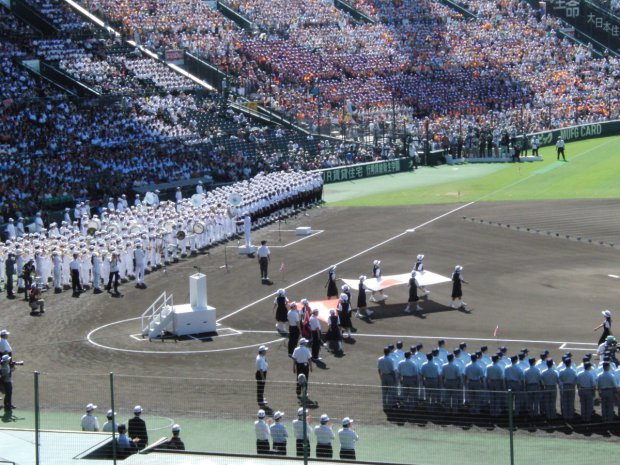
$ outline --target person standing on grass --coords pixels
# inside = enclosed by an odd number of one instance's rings
[[[287,444],[288,432],[286,426],[279,421],[284,417],[284,412],[277,411],[274,415],[274,423],[270,425],[270,432],[272,439],[272,443],[274,454],[279,455],[286,455],[287,449]]]
[[[304,407],[299,407],[297,413],[298,418],[293,421],[293,429],[296,440],[296,453],[297,457],[304,457],[304,441],[309,453],[310,452],[309,445],[309,439],[308,439],[311,429],[310,422],[310,418],[307,414],[307,408],[305,412],[306,414],[306,434],[304,438],[304,424],[303,420],[304,412]]]
[[[97,419],[93,412],[98,407],[90,402],[86,407],[86,414],[82,416],[81,421],[81,427],[82,431],[97,432],[100,430],[99,424]]]
[[[565,143],[562,137],[560,136],[557,140],[556,144],[557,156],[557,160],[559,160],[561,155],[563,161],[566,161],[565,156]]]
[[[358,435],[353,429],[352,426],[353,420],[346,416],[342,421],[342,428],[338,432],[339,440],[341,445],[340,454],[340,460],[356,460],[355,449],[356,442],[360,439]]]
[[[333,454],[332,444],[335,437],[333,430],[328,424],[331,419],[324,413],[320,418],[320,425],[316,426],[314,431],[317,439],[316,450],[316,458],[326,458],[331,459]]]
[[[259,409],[257,413],[257,419],[254,423],[255,429],[257,454],[261,455],[270,454],[270,445],[269,441],[270,435],[270,428],[265,420],[266,414],[263,409]]]
[[[287,316],[288,314],[288,304],[289,302],[284,289],[279,289],[276,297],[274,300],[273,312],[275,312],[276,324],[277,331],[280,333],[287,333],[284,325],[288,320]]]

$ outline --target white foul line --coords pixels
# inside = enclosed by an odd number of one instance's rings
[[[270,248],[285,248],[296,244],[302,241],[310,238],[320,234],[324,232],[324,230],[317,230],[315,231],[314,231],[310,234],[304,237],[298,239],[285,245],[270,245]]]

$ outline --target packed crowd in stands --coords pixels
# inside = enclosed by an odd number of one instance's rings
[[[618,61],[613,57],[593,58],[591,50],[559,37],[560,20],[546,16],[517,1],[500,4],[486,0],[471,0],[467,5],[478,18],[468,21],[445,6],[427,1],[378,2],[359,0],[353,3],[372,17],[376,24],[360,25],[328,2],[265,2],[261,0],[249,0],[230,4],[266,31],[257,37],[249,36],[233,27],[207,7],[192,7],[192,13],[200,16],[202,22],[169,16],[166,9],[153,13],[144,41],[156,47],[159,42],[173,42],[205,56],[225,70],[238,74],[243,87],[255,92],[259,98],[291,116],[310,121],[317,120],[317,98],[323,98],[321,119],[344,119],[365,125],[373,121],[390,120],[395,112],[399,121],[412,115],[431,115],[431,133],[454,132],[459,120],[464,127],[502,124],[507,128],[533,131],[549,127],[601,120],[616,114],[617,103],[615,77]],[[218,48],[208,39],[192,43],[184,39],[207,24],[220,44]],[[107,14],[119,16],[106,1],[88,2]],[[133,25],[140,15],[132,14],[126,19]],[[311,90],[319,87],[321,96]],[[155,17],[163,20],[155,25]]]
[[[376,22],[362,25],[324,0],[279,3],[250,0],[234,5],[264,30],[250,36],[203,2],[192,0],[164,4],[153,10],[148,2],[119,3],[108,0],[87,0],[84,5],[147,47],[160,52],[165,48],[185,48],[204,57],[234,75],[233,86],[249,98],[304,121],[317,131],[317,124],[357,125],[376,142],[394,123],[415,135],[424,136],[424,116],[430,116],[429,133],[434,136],[433,147],[444,146],[461,133],[472,154],[479,141],[489,137],[497,147],[502,135],[599,120],[616,116],[618,63],[615,57],[594,58],[592,49],[557,38],[558,20],[541,14],[519,1],[498,5],[487,0],[472,0],[466,5],[478,18],[467,22],[447,7],[427,1],[378,2],[359,0],[354,4]],[[297,133],[259,126],[213,97],[197,97],[194,83],[136,52],[112,53],[116,40],[62,34],[54,39],[39,37],[18,42],[3,41],[0,58],[3,71],[0,82],[6,96],[0,126],[2,156],[0,201],[15,208],[35,209],[30,191],[40,197],[116,195],[131,186],[208,176],[217,181],[236,181],[261,170],[282,168],[307,169],[373,159],[377,153],[322,143]],[[105,109],[91,102],[76,103],[60,98],[18,66],[15,59],[36,56],[104,94],[118,97],[113,107]],[[69,26],[58,30],[83,30],[81,19],[56,0],[43,0],[31,3],[56,25],[65,18]],[[3,10],[0,20],[1,28],[31,36],[34,32]],[[12,107],[9,100],[42,95],[55,98]],[[96,174],[107,169],[114,177],[102,187]],[[378,155],[393,156],[389,150]]]

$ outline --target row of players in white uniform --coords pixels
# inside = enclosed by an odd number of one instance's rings
[[[237,219],[246,214],[253,218],[274,205],[283,204],[302,193],[319,190],[323,184],[320,173],[290,172],[279,172],[268,174],[260,174],[250,180],[219,188],[205,193],[201,184],[197,185],[197,193],[190,199],[183,199],[179,190],[175,202],[159,202],[158,191],[148,194],[142,202],[137,196],[134,206],[129,206],[123,194],[116,206],[112,202],[97,215],[92,215],[88,202],[76,205],[73,222],[67,209],[62,224],[51,223],[46,230],[38,212],[31,233],[25,233],[22,222],[10,221],[6,231],[8,239],[0,248],[0,276],[6,282],[6,268],[4,264],[9,254],[14,256],[19,290],[25,285],[22,276],[24,264],[33,259],[39,286],[44,286],[51,280],[56,291],[69,287],[72,269],[78,269],[82,287],[92,284],[95,289],[100,289],[102,278],[106,279],[111,270],[118,271],[121,279],[136,278],[138,284],[144,284],[144,272],[178,260],[179,256],[183,257],[229,238],[238,232]],[[259,226],[275,218],[257,218],[254,224]],[[290,213],[293,207],[288,206],[284,212],[279,211],[278,215]]]

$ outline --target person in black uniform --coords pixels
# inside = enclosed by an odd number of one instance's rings
[[[414,270],[421,275],[424,271],[424,266],[423,262],[424,258],[424,254],[418,254],[416,260],[416,262],[414,266]],[[430,292],[425,286],[421,286],[420,289],[423,290],[425,298],[431,293]]]
[[[328,327],[326,336],[329,346],[329,350],[337,356],[345,355],[342,349],[342,335],[340,329],[340,320],[337,313],[335,309],[330,309],[330,315],[328,319]]]
[[[276,297],[274,301],[274,305],[273,310],[275,313],[275,317],[277,322],[276,325],[278,332],[283,333],[287,333],[285,325],[288,321],[287,314],[288,316],[288,304],[289,302],[286,296],[286,293],[284,289],[279,289]]]
[[[611,314],[610,310],[604,310],[602,314],[606,319],[593,330],[595,331],[603,327],[603,331],[598,341],[598,345],[600,345],[606,341],[607,336],[611,335],[612,314]]]
[[[411,274],[411,277],[409,281],[409,292],[408,303],[404,311],[406,313],[411,313],[411,306],[415,304],[416,306],[416,311],[422,311],[423,309],[418,303],[419,301],[419,297],[417,293],[417,290],[419,286],[416,277],[417,273],[414,269]]]
[[[462,266],[457,265],[452,275],[452,279],[453,285],[451,297],[452,297],[452,301],[450,304],[450,308],[460,308],[464,309],[466,307],[466,303],[462,301],[462,283],[469,283],[462,277]],[[459,306],[454,306],[457,300],[459,301]]]
[[[343,330],[343,332],[346,331],[347,339],[351,339],[351,330],[352,326],[351,317],[351,309],[348,297],[346,293],[341,293],[338,308],[338,314],[340,321],[340,325]]]
[[[144,421],[140,416],[143,411],[142,407],[138,405],[134,409],[134,414],[135,416],[128,421],[128,434],[131,439],[135,442],[139,450],[144,449],[148,444],[148,435],[146,425]]]
[[[28,300],[28,293],[31,288],[33,280],[33,274],[35,273],[35,269],[34,260],[30,259],[24,266],[22,271],[24,282],[25,289],[24,290],[24,300]]]
[[[9,254],[6,260],[5,264],[6,284],[7,298],[11,299],[15,299],[14,288],[14,277],[16,269],[15,255]]]
[[[336,283],[336,265],[332,265],[328,272],[328,278],[327,282],[325,286],[327,289],[327,298],[330,299],[333,297],[338,297],[339,293]]]
[[[366,290],[364,283],[366,276],[362,275],[359,278],[356,316],[361,319],[363,316],[370,317],[375,313],[367,308]]]
[[[180,437],[181,427],[177,424],[172,425],[172,438],[166,442],[162,444],[161,448],[169,450],[180,450],[185,451],[185,446],[183,442]]]

